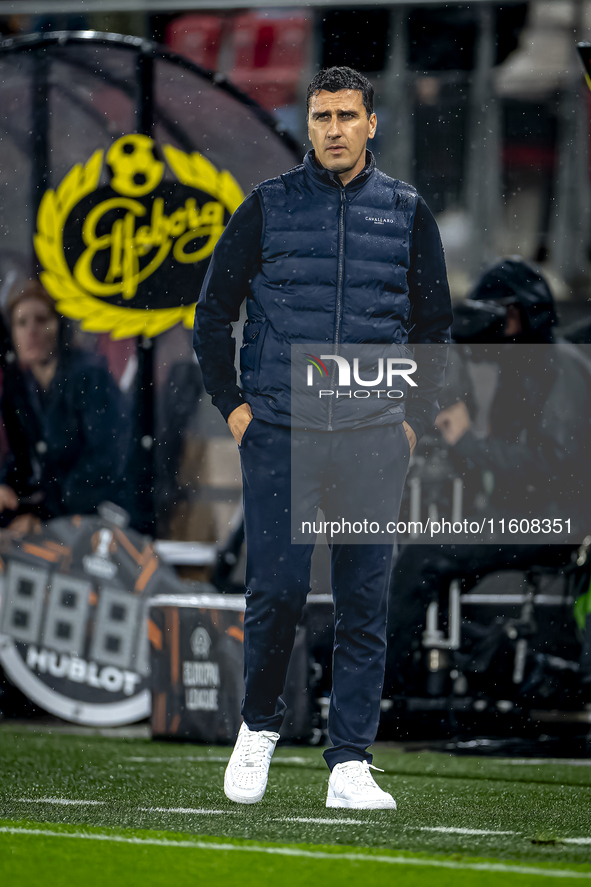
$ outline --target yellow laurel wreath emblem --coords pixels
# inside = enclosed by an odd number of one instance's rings
[[[83,329],[93,332],[109,332],[114,340],[140,335],[153,338],[181,321],[188,329],[193,325],[195,304],[163,309],[136,309],[109,304],[84,289],[71,272],[64,254],[63,235],[65,223],[75,206],[98,187],[103,166],[104,150],[97,150],[85,165],[77,164],[66,175],[56,190],[50,189],[44,193],[38,212],[37,231],[34,240],[36,253],[43,268],[39,278],[47,291],[55,300],[58,310],[64,315],[80,322]],[[180,183],[207,193],[232,214],[245,197],[242,190],[229,171],[218,171],[214,165],[198,152],[187,154],[169,145],[164,145],[163,150],[169,166]],[[127,136],[120,140],[135,138],[148,138],[140,136]]]

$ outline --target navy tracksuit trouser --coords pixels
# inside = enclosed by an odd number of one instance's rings
[[[291,521],[291,429],[252,419],[240,445],[247,549],[245,635],[245,696],[242,713],[249,729],[279,731],[286,707],[281,697],[296,631],[310,588],[310,567],[314,544],[293,544]],[[333,685],[330,703],[328,729],[332,746],[323,753],[329,766],[351,760],[372,760],[366,749],[373,743],[378,729],[386,653],[387,602],[393,550],[391,536],[386,544],[331,544],[331,575],[335,612],[335,633],[333,659]],[[337,516],[339,490],[344,506],[355,486],[391,502],[390,515],[396,521],[409,457],[409,446],[402,424],[362,430],[315,433],[314,448],[316,471],[309,472],[302,495],[310,505],[310,520],[317,520],[317,507],[324,507],[327,521]],[[370,435],[373,449],[383,454],[378,485],[339,455],[339,444],[352,441],[351,435]],[[326,477],[330,477],[332,496],[329,507],[326,503]]]

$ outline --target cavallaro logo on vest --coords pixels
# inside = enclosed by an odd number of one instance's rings
[[[155,336],[180,322],[192,328],[196,299],[207,268],[207,262],[229,219],[245,196],[229,171],[220,171],[199,152],[188,154],[166,143],[160,151],[150,137],[131,133],[118,139],[107,151],[97,150],[85,165],[75,164],[56,189],[45,192],[39,208],[35,248],[43,269],[39,277],[63,315],[79,321],[83,328],[94,332],[110,332],[113,339],[138,335]],[[109,184],[100,184],[105,168],[110,174]],[[175,180],[165,177],[167,165]]]
[[[83,724],[112,725],[129,723],[149,716],[151,704],[149,688],[149,643],[146,629],[148,599],[164,580],[153,548],[131,530],[102,526],[99,517],[54,519],[41,536],[12,540],[3,535],[0,541],[1,592],[0,597],[0,663],[13,682],[36,704],[65,719]]]

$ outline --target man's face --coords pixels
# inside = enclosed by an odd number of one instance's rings
[[[327,169],[338,174],[345,185],[365,167],[365,153],[367,140],[375,135],[377,120],[375,113],[368,118],[360,90],[340,90],[334,93],[322,90],[311,98],[308,117],[308,132],[318,161]]]

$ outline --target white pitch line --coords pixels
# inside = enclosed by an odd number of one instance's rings
[[[533,758],[529,759],[512,759],[508,758],[503,760],[503,764],[516,765],[534,765],[538,766],[543,765],[562,765],[566,766],[591,767],[591,760],[573,759],[553,759],[549,758],[541,759],[537,759]]]
[[[171,756],[165,757],[135,756],[126,758],[127,761],[141,763],[179,763],[190,762],[207,763],[211,762],[216,763],[226,763],[230,760],[229,756],[225,757],[193,756],[179,756],[175,757]],[[315,762],[303,757],[291,756],[293,757],[275,757],[271,765],[286,763],[295,764],[310,764],[315,766]]]
[[[503,836],[520,834],[513,831],[502,831],[479,829],[475,829],[459,827],[448,827],[439,826],[435,827],[409,827],[411,828],[424,831],[443,833],[478,836],[495,835],[499,835]]]
[[[276,816],[273,822],[312,822],[318,825],[368,825],[368,822],[364,819],[318,819],[312,816]]]
[[[124,759],[130,762],[145,763],[181,763],[185,762],[206,763],[225,763],[229,762],[229,757],[193,756],[134,756]],[[503,764],[519,766],[539,766],[544,765],[582,767],[591,767],[591,760],[568,759],[553,759],[549,758],[539,759],[512,759],[506,758],[502,760]],[[279,763],[285,763],[305,765],[315,765],[314,761],[307,758],[295,756],[281,758],[277,756],[273,758],[272,765]]]
[[[217,809],[193,808],[176,808],[154,807],[138,807],[139,811],[152,813],[153,812],[169,813],[195,815],[227,814],[228,815],[234,814],[236,811],[221,810]]]
[[[129,837],[99,833],[54,832],[49,830],[8,827],[0,827],[0,833],[9,834],[16,836],[25,835],[102,841],[124,844],[194,849],[217,852],[242,852],[331,861],[340,860],[361,863],[397,864],[401,865],[503,873],[504,874],[527,874],[535,876],[591,880],[591,872],[583,872],[567,869],[548,869],[499,863],[465,863],[448,860],[434,860],[412,857],[362,854],[363,853],[328,853],[320,851],[310,851],[289,847],[271,847],[251,845],[220,844],[212,842]]]
[[[289,757],[285,757],[277,756],[272,761],[271,765],[276,764],[289,763],[305,765],[311,765],[316,766],[316,762],[310,759],[303,757],[293,756]]]
[[[129,757],[125,759],[130,762],[147,763],[161,763],[165,762],[176,763],[190,762],[205,763],[228,763],[229,757],[188,756],[174,757],[153,757],[145,756],[143,757]]]
[[[517,835],[522,834],[514,831],[508,831],[436,826],[429,827],[405,826],[405,829],[417,830],[450,834],[458,834],[470,836]],[[231,815],[237,812],[233,810],[194,808],[138,807],[138,811],[152,813],[171,813],[185,815]],[[17,803],[46,804],[69,806],[95,806],[106,805],[106,801],[82,799],[52,798],[21,798],[13,801]],[[273,821],[308,823],[325,825],[337,825],[341,824],[358,825],[368,825],[370,821],[351,819],[308,817],[278,817]],[[591,844],[591,837],[556,839],[558,843]]]
[[[453,827],[413,827],[411,826],[406,828],[440,833],[459,834],[473,836],[477,836],[498,835],[502,836],[507,835],[520,835],[523,833],[512,831],[499,831]],[[575,838],[556,838],[556,843],[565,843],[579,845],[591,845],[591,837],[577,837]]]
[[[64,805],[95,806],[104,805],[106,801],[77,799],[55,798],[21,798],[19,799],[13,799],[19,803],[36,803],[41,804]]]
[[[437,826],[429,827],[405,826],[406,829],[448,834],[457,834],[469,836],[493,836],[520,835],[520,832]],[[150,813],[167,813],[185,815],[232,815],[238,811],[202,808],[194,808],[138,807],[138,811]],[[368,825],[370,821],[351,819],[304,817],[278,817],[273,821],[326,825]],[[20,798],[13,801],[17,803],[45,804],[69,806],[95,806],[106,805],[105,801],[81,799],[51,798]],[[591,844],[591,837],[579,837],[575,838],[557,838],[555,842],[582,845]]]

